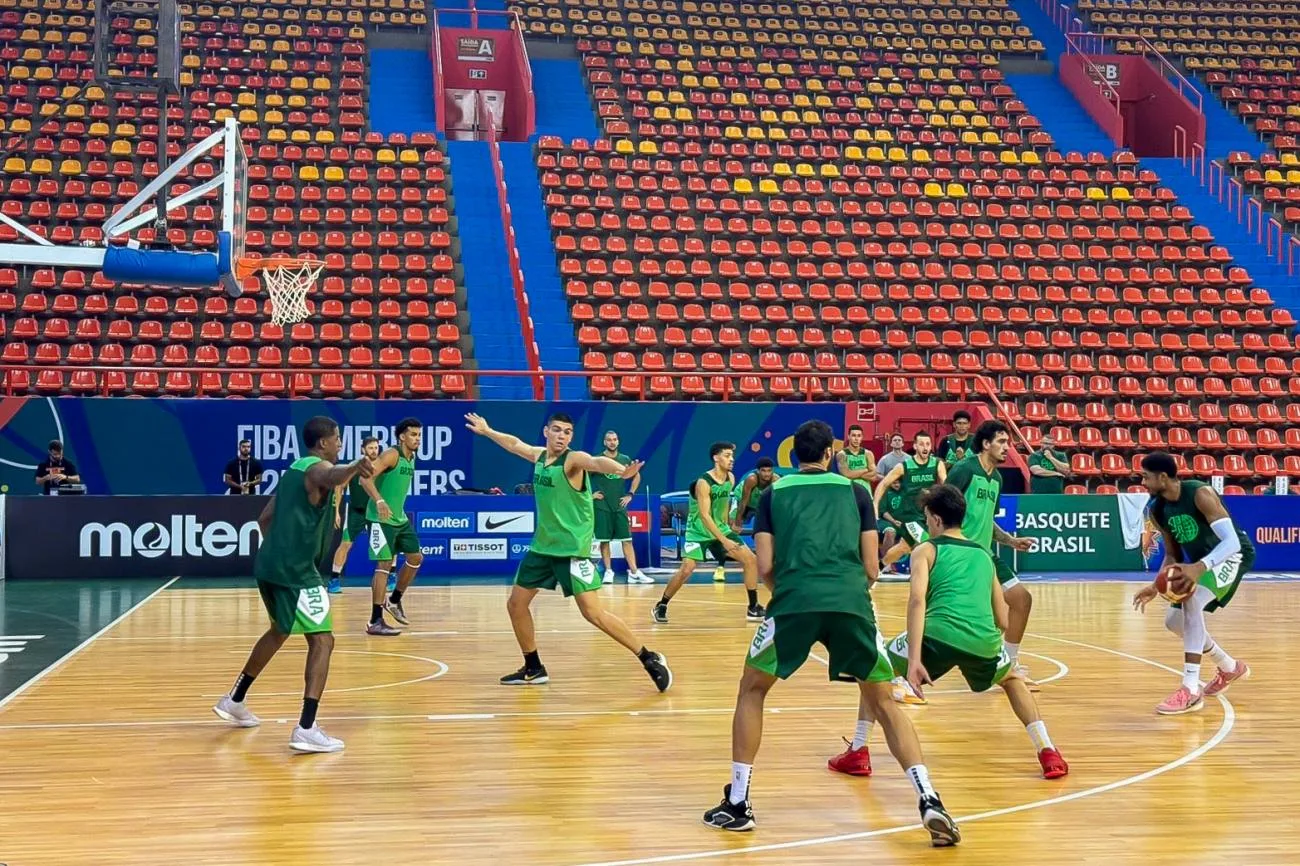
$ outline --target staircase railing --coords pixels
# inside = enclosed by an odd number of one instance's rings
[[[530,371],[541,372],[540,356],[520,259],[518,254],[516,234],[513,226],[496,127],[496,119],[487,100],[481,91],[477,93],[479,122],[485,131],[498,198],[498,203],[512,282],[515,304],[520,322],[527,364]],[[539,375],[531,378],[533,399],[541,399],[544,388],[543,378]]]
[[[1062,3],[1057,0],[1039,0],[1039,5],[1043,12],[1049,16],[1058,30],[1063,34],[1084,29],[1084,25],[1082,21],[1075,13],[1072,7],[1066,3]]]
[[[1199,89],[1161,52],[1144,37],[1139,35],[1135,37],[1129,36],[1123,37],[1127,40],[1136,42],[1142,49],[1140,53],[1152,60],[1163,76],[1177,87],[1180,95],[1196,108],[1198,113],[1204,114],[1203,98]]]
[[[1123,141],[1124,120],[1121,105],[1120,95],[1117,89],[1107,81],[1104,71],[1093,61],[1089,46],[1100,45],[1100,37],[1089,33],[1065,33],[1066,56],[1077,56],[1081,59],[1084,70],[1104,101],[1114,110],[1114,130],[1106,129],[1107,124],[1100,118],[1095,118],[1106,131],[1111,134],[1117,144]]]
[[[1250,193],[1242,182],[1230,174],[1221,162],[1208,160],[1205,147],[1189,139],[1187,129],[1175,124],[1173,131],[1173,153],[1193,176],[1224,208],[1226,212],[1235,216],[1237,222],[1255,242],[1264,246],[1267,256],[1286,268],[1288,276],[1294,276],[1300,268],[1300,240],[1275,217],[1267,213],[1259,199]]]

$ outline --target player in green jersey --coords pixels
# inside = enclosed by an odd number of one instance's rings
[[[757,460],[753,471],[745,475],[741,483],[740,495],[731,522],[731,528],[734,533],[739,534],[744,524],[756,513],[759,496],[775,482],[775,465],[771,458],[764,457]]]
[[[334,594],[342,593],[342,581],[341,576],[353,543],[364,535],[368,536],[366,520],[366,512],[370,499],[359,478],[354,478],[348,484],[340,486],[335,492],[335,506],[334,527],[343,529],[342,538],[334,556],[328,592]],[[374,437],[366,437],[361,444],[361,453],[373,462],[378,459],[380,448],[378,440]],[[348,503],[345,516],[343,506],[345,493]]]
[[[1029,677],[1027,668],[1019,663],[1020,644],[1024,636],[1032,607],[1032,596],[1009,565],[997,557],[993,547],[994,542],[1022,552],[1032,549],[1033,539],[1019,538],[1006,532],[996,525],[995,518],[999,508],[1002,480],[999,467],[1006,459],[1010,448],[1010,434],[1005,424],[996,420],[987,420],[978,427],[971,439],[971,448],[966,457],[956,463],[948,475],[948,482],[964,493],[967,508],[961,531],[965,537],[980,544],[993,557],[997,576],[1009,608],[1008,625],[1004,633],[1004,646],[1020,676],[1032,690],[1037,690],[1037,684]]]
[[[410,624],[402,604],[403,595],[414,580],[423,559],[418,538],[404,507],[414,479],[414,462],[422,437],[423,425],[417,418],[405,418],[395,428],[397,444],[383,452],[375,462],[376,478],[363,480],[362,485],[370,497],[366,512],[370,557],[376,564],[372,580],[372,612],[366,631],[369,635],[388,636],[400,635],[400,630],[388,625],[384,617],[385,610],[401,625]],[[404,559],[396,583],[385,599],[388,577],[399,553]]]
[[[880,536],[880,548],[887,551],[892,548],[898,537],[898,533],[902,526],[902,521],[895,515],[903,509],[902,483],[900,478],[886,488],[881,498],[881,505],[878,511],[878,518],[877,529]]]
[[[260,595],[272,624],[255,644],[233,689],[213,707],[216,715],[240,727],[256,727],[261,721],[244,704],[248,689],[292,633],[303,633],[308,645],[303,705],[298,724],[290,738],[291,749],[307,752],[335,752],[344,748],[343,741],[327,736],[316,724],[316,714],[327,678],[334,642],[330,604],[321,570],[332,540],[332,498],[335,488],[359,476],[367,479],[374,471],[374,465],[364,455],[350,465],[333,465],[342,446],[338,425],[329,417],[315,416],[304,425],[301,439],[308,452],[285,471],[274,494],[257,520],[263,537],[253,568]]]
[[[662,624],[668,622],[667,609],[670,601],[699,564],[711,555],[721,564],[728,557],[740,562],[748,600],[746,617],[751,621],[762,621],[766,614],[758,599],[757,561],[754,555],[731,525],[730,501],[735,489],[734,463],[735,445],[729,442],[714,442],[709,449],[713,467],[692,482],[682,562],[670,579],[661,598],[652,609],[652,620]]]
[[[524,666],[499,680],[504,685],[540,685],[549,681],[548,673],[540,661],[530,604],[540,590],[559,588],[565,596],[572,596],[583,618],[635,654],[661,693],[672,685],[672,673],[663,656],[644,647],[620,617],[604,609],[597,591],[602,584],[589,558],[593,534],[594,510],[590,477],[596,473],[615,473],[626,479],[638,474],[644,462],[635,459],[624,465],[612,459],[570,449],[575,427],[569,415],[556,412],[549,417],[544,428],[545,446],[531,446],[517,437],[494,430],[483,417],[472,413],[465,415],[468,429],[533,464],[533,485],[536,502],[536,530],[529,549],[518,568],[506,608],[524,659]]]
[[[939,457],[950,468],[958,461],[965,458],[971,451],[971,439],[970,428],[972,419],[970,413],[964,410],[958,410],[953,417],[953,426],[954,432],[942,439],[937,453]]]
[[[924,517],[919,504],[920,497],[933,485],[946,480],[946,469],[943,463],[932,454],[932,440],[928,432],[920,431],[915,434],[913,442],[913,456],[898,464],[880,480],[875,489],[874,502],[877,513],[881,512],[883,498],[895,481],[899,482],[903,502],[893,515],[899,522],[897,542],[884,553],[883,564],[886,569],[890,568],[925,538]]]
[[[1158,713],[1169,715],[1200,710],[1206,698],[1221,694],[1236,680],[1249,678],[1252,669],[1244,662],[1234,659],[1209,635],[1204,616],[1225,606],[1233,599],[1242,579],[1254,564],[1255,550],[1247,535],[1235,524],[1215,490],[1199,481],[1178,478],[1178,466],[1169,454],[1158,452],[1146,455],[1142,461],[1142,484],[1151,495],[1150,516],[1164,536],[1164,558],[1159,568],[1174,567],[1169,589],[1187,597],[1171,606],[1165,618],[1166,627],[1183,639],[1184,655],[1183,681],[1179,689],[1156,708]],[[1214,679],[1203,689],[1200,680],[1200,668],[1203,655],[1208,655],[1218,668]],[[1135,594],[1134,607],[1142,612],[1157,593],[1154,582]]]
[[[591,477],[595,513],[594,536],[599,545],[604,568],[603,584],[613,584],[615,575],[612,563],[612,543],[619,542],[628,568],[628,583],[654,583],[654,579],[643,572],[637,566],[629,516],[627,508],[640,484],[640,474],[633,475],[629,486],[622,473],[593,473]],[[603,437],[604,452],[600,455],[627,467],[632,459],[619,451],[620,440],[616,431],[608,430]]]
[[[876,464],[874,454],[863,446],[864,436],[862,428],[858,425],[852,425],[847,429],[844,447],[836,456],[836,469],[841,475],[869,488],[877,479]]]
[[[913,550],[906,632],[887,645],[894,673],[906,676],[916,693],[957,667],[973,692],[983,692],[996,685],[1002,688],[1033,743],[1044,777],[1053,780],[1067,775],[1069,767],[1054,746],[1033,697],[1002,649],[1001,629],[1006,625],[1008,611],[990,554],[981,546],[963,536],[960,529],[966,513],[966,502],[961,491],[947,484],[934,486],[922,499],[929,539]],[[827,762],[830,769],[851,775],[871,775],[868,743],[872,726],[869,708],[861,705],[857,730],[848,750]]]
[[[800,471],[780,478],[760,499],[754,534],[763,579],[772,592],[768,617],[758,629],[747,654],[732,726],[732,781],[724,789],[721,803],[704,814],[704,824],[722,830],[747,831],[756,826],[748,795],[753,763],[761,743],[765,698],[777,681],[795,674],[818,641],[826,647],[830,680],[857,683],[861,701],[884,728],[889,745],[916,791],[922,820],[935,846],[956,845],[961,835],[930,783],[917,734],[904,713],[890,700],[891,669],[868,594],[868,584],[875,579],[877,555],[876,518],[868,490],[828,471],[833,455],[834,433],[823,421],[808,421],[794,434],[793,449]]]

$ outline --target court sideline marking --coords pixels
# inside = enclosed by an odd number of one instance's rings
[[[0,710],[49,675],[61,667],[99,638],[133,613],[179,580],[179,575],[167,581],[121,614],[94,634],[84,640],[51,664],[47,666],[26,682],[0,700]]]
[[[955,818],[961,824],[1009,815],[1082,799],[1133,785],[1191,763],[1217,746],[1228,736],[1235,724],[1236,714],[1233,705],[1222,694],[1217,696],[1224,712],[1223,722],[1213,736],[1199,747],[1178,758],[1139,774],[1069,794]],[[580,866],[641,866],[645,864],[672,863],[792,849],[856,840],[875,838],[922,829],[920,822],[869,831],[742,847],[612,861],[587,862]],[[1145,664],[1179,676],[1182,672],[1161,663],[1125,652],[1078,641],[1029,633],[1029,636],[1094,650]]]

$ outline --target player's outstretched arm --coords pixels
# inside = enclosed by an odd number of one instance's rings
[[[584,451],[571,451],[566,461],[566,470],[593,472],[601,474],[618,475],[624,479],[628,479],[637,476],[644,465],[644,461],[634,460],[626,466],[613,459],[601,456],[594,456]]]
[[[881,480],[876,487],[873,496],[873,503],[876,513],[879,514],[881,510],[881,504],[885,493],[894,482],[902,478],[904,471],[904,465],[901,463],[891,469]]]
[[[476,434],[486,437],[505,450],[521,458],[535,463],[544,451],[542,447],[529,445],[514,435],[494,430],[483,417],[472,412],[465,415],[467,429]]]
[[[942,484],[947,482],[947,477],[948,473],[946,463],[942,460],[937,461],[937,479],[938,483]]]
[[[921,660],[926,608],[926,595],[928,591],[929,571],[934,561],[935,547],[928,542],[923,542],[911,552],[911,571],[909,597],[907,611],[908,681],[919,695],[922,685],[930,683],[931,679]]]
[[[1029,551],[1033,545],[1033,539],[1027,537],[1021,538],[1010,534],[995,524],[993,528],[993,539],[995,543],[1011,547],[1016,550],[1023,552]]]
[[[358,475],[362,477],[364,484],[375,471],[375,463],[363,456],[352,463],[335,465],[322,460],[308,468],[304,477],[304,483],[309,493],[316,497],[327,496],[337,487],[345,485]]]

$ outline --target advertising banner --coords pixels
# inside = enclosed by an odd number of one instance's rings
[[[1110,571],[1141,571],[1144,567],[1140,546],[1141,509],[1130,517],[1138,531],[1128,535],[1127,543],[1121,519],[1119,497],[1111,495],[1067,495],[1041,494],[1015,497],[1013,505],[1015,529],[1014,534],[1034,539],[1034,548],[1018,555],[1018,568],[1027,572]],[[1004,507],[1009,497],[1003,497]]]
[[[271,493],[281,473],[302,454],[301,427],[310,416],[328,415],[342,426],[344,460],[355,459],[362,438],[373,435],[385,446],[394,443],[393,426],[409,415],[425,424],[411,494],[425,496],[451,494],[466,488],[512,493],[516,485],[531,482],[532,466],[464,428],[466,412],[481,413],[494,427],[540,445],[542,427],[550,412],[564,411],[576,420],[573,448],[599,453],[606,430],[619,432],[622,452],[645,461],[640,493],[682,490],[710,466],[709,444],[723,439],[737,444],[736,477],[752,469],[759,458],[768,456],[780,467],[791,467],[792,433],[804,420],[823,419],[839,432],[845,416],[842,403],[638,403],[615,401],[368,401],[70,398],[0,398],[0,493],[38,494],[33,474],[51,439],[59,439],[92,495],[187,495],[224,493],[223,469],[236,454],[239,440],[247,438],[264,469],[260,493]]]
[[[124,497],[85,496],[81,497],[10,497],[6,507],[3,550],[9,579],[57,578],[196,577],[249,576],[261,536],[256,520],[267,500],[262,496]]]

